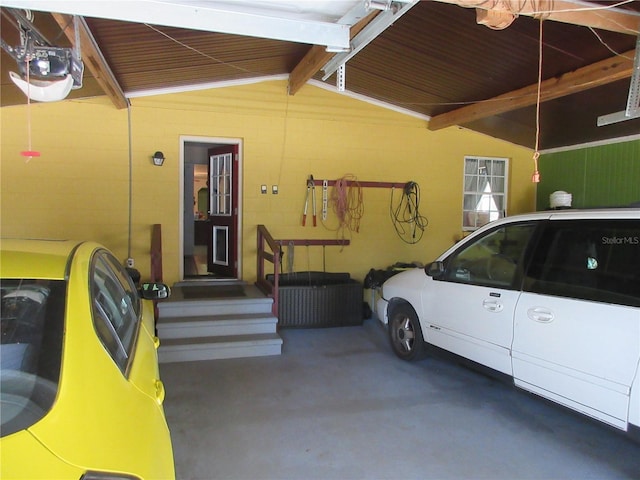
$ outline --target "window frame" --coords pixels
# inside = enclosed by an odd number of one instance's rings
[[[640,234],[622,235],[618,233],[625,229],[624,222],[631,224],[638,220],[620,219],[581,219],[577,220],[554,220],[546,221],[539,234],[536,247],[531,253],[523,283],[523,292],[560,297],[569,299],[634,307],[640,307],[640,295],[620,293],[620,284],[633,291],[633,283],[629,283],[632,278],[623,278],[618,271],[620,278],[616,278],[608,268],[616,259],[618,264],[633,265],[633,262],[620,262],[619,258],[614,258],[610,249],[625,247],[638,249],[638,254],[630,256],[636,259],[640,258]],[[585,226],[580,235],[574,235],[586,245],[584,251],[574,247],[569,251],[580,253],[582,271],[567,267],[570,253],[559,255],[560,250],[557,246],[561,234],[568,235],[581,225]],[[603,281],[618,282],[615,288],[603,288]],[[590,274],[598,285],[594,287],[586,284]],[[592,254],[588,252],[591,245],[600,250]],[[554,256],[560,260],[553,262],[549,259]],[[554,280],[553,273],[562,275]],[[619,240],[621,244],[616,244],[613,239]],[[616,232],[611,235],[603,235],[606,230],[609,234]],[[601,235],[596,237],[598,230]],[[575,275],[569,279],[569,274]]]
[[[232,181],[233,169],[233,154],[230,152],[210,156],[209,175],[210,179],[209,194],[209,215],[216,216],[233,216],[231,211],[233,195],[233,185]]]
[[[509,158],[503,157],[468,156],[464,156],[463,163],[462,227],[462,231],[474,231],[489,222],[507,216],[509,165]],[[485,174],[485,183],[481,184],[480,162],[485,162],[486,169],[486,161],[490,163],[489,174]],[[480,209],[479,205],[488,194],[496,209],[489,205],[489,210]],[[468,163],[475,160],[478,167],[475,172],[468,170]],[[486,187],[492,188],[498,186],[501,179],[502,190],[486,192]],[[475,208],[467,207],[467,201],[475,196]],[[498,164],[504,165],[502,174],[494,168]],[[494,202],[496,197],[501,198],[502,208]]]
[[[93,325],[97,335],[104,348],[125,377],[128,377],[138,338],[141,321],[141,301],[132,280],[114,257],[107,251],[102,249],[95,252],[92,258],[89,278]]]
[[[502,289],[507,290],[520,290],[522,285],[524,274],[528,265],[533,249],[537,243],[537,239],[539,235],[540,225],[540,221],[520,221],[522,222],[505,223],[489,230],[478,236],[473,237],[473,239],[462,244],[444,260],[445,271],[441,279],[448,282]],[[479,246],[483,241],[496,234],[501,230],[517,228],[518,227],[531,227],[526,244],[519,253],[519,257],[515,263],[515,269],[511,281],[507,283],[488,278],[483,280],[478,278],[472,279],[473,278],[466,279],[456,276],[453,263],[459,258],[461,254],[472,248]],[[496,252],[493,256],[502,254]]]

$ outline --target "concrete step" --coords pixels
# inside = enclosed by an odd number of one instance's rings
[[[281,355],[282,340],[275,332],[266,334],[242,335],[167,339],[161,342],[158,353],[160,363],[195,361],[277,355]]]
[[[192,283],[175,286],[169,299],[158,303],[159,316],[157,326],[160,343],[158,354],[161,363],[249,357],[281,354],[282,340],[277,333],[278,318],[272,314],[273,299],[267,297],[254,286],[238,282],[208,284]]]
[[[190,300],[184,300],[158,303],[159,317],[200,316],[205,316],[213,314],[219,315],[243,313],[270,313],[273,302],[272,298],[240,299]]]
[[[278,319],[270,313],[241,313],[220,315],[168,317],[161,316],[157,324],[158,335],[161,340],[179,338],[225,336],[271,333],[276,333]]]

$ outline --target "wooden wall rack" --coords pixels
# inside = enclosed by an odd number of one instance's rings
[[[361,181],[347,180],[347,185],[350,186],[353,184],[355,184],[361,187],[378,188],[404,188],[407,182],[385,182],[365,181]],[[306,180],[306,184],[311,181],[312,181],[315,186],[323,187],[323,180],[315,179],[311,180]],[[335,186],[337,180],[327,180],[328,186]]]
[[[346,246],[350,245],[350,239],[339,240],[341,239],[299,239],[287,240],[279,239],[274,241],[282,246],[292,245],[301,246]]]

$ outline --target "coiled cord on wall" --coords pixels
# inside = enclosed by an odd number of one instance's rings
[[[420,196],[420,190],[419,185],[415,182],[409,181],[405,186],[400,200],[394,209],[394,189],[391,190],[390,215],[395,229],[398,235],[405,243],[414,244],[420,241],[428,224],[428,219],[419,213]]]
[[[359,233],[360,223],[364,213],[363,195],[362,189],[355,176],[351,175],[346,175],[336,181],[335,185],[331,192],[330,200],[339,223],[338,230],[342,239],[346,238],[346,231]]]

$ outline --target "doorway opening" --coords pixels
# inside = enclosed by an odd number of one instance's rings
[[[182,214],[182,244],[183,248],[182,279],[187,280],[221,280],[240,279],[241,265],[240,251],[241,241],[240,221],[241,211],[241,140],[200,137],[181,137],[183,203]]]

